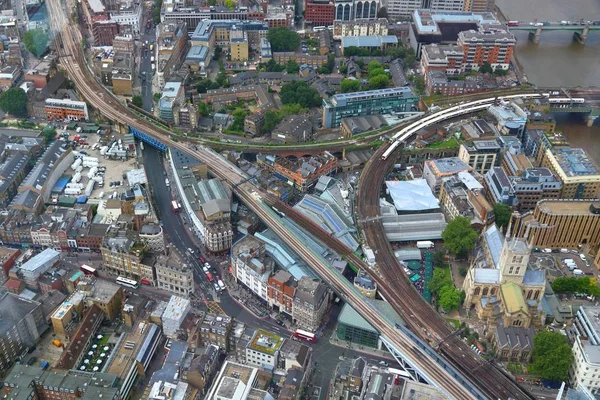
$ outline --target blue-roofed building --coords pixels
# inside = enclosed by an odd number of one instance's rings
[[[546,149],[542,159],[542,166],[548,168],[558,176],[562,183],[561,199],[589,199],[596,198],[600,187],[600,169],[585,150],[580,148],[560,147],[558,148]]]
[[[353,251],[359,249],[359,244],[353,234],[355,230],[353,223],[349,215],[342,210],[336,203],[324,200],[313,195],[306,195],[293,207],[339,240],[347,247]]]
[[[384,50],[389,47],[396,47],[398,44],[398,38],[393,35],[375,35],[371,36],[352,36],[342,37],[342,52],[349,47],[357,47],[370,50]]]
[[[71,176],[67,175],[64,175],[60,178],[59,178],[52,189],[51,193],[57,195],[62,193],[66,187],[66,186],[71,180]]]
[[[359,92],[337,94],[327,99],[323,99],[322,108],[323,128],[331,128],[340,126],[342,118],[364,116],[379,114],[402,113],[408,113],[417,111],[418,96],[415,95],[409,87],[398,87]]]
[[[190,67],[191,70],[198,73],[201,77],[206,77],[206,69],[209,65],[211,60],[209,48],[205,46],[201,45],[191,46],[186,55],[184,60],[184,64]]]

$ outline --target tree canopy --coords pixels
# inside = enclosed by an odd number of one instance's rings
[[[600,296],[600,288],[595,278],[586,276],[582,277],[560,277],[555,279],[552,283],[552,288],[555,293],[564,294],[573,294],[575,293],[586,294],[594,296]]]
[[[33,29],[28,31],[24,34],[23,41],[26,49],[30,52],[35,56],[38,57],[43,54],[47,47],[48,43],[48,35],[41,29]]]
[[[438,303],[444,310],[449,311],[455,310],[459,308],[462,303],[463,299],[463,293],[452,285],[447,285],[442,287],[438,296]]]
[[[342,93],[355,92],[360,90],[361,84],[360,80],[352,79],[343,79],[341,82],[341,91]]]
[[[433,272],[433,276],[432,277],[428,284],[428,287],[431,292],[435,294],[438,294],[444,286],[451,285],[453,284],[451,279],[450,270],[447,268],[435,268]]]
[[[479,67],[479,72],[484,73],[491,73],[493,72],[493,68],[492,67],[489,63],[485,62],[485,64],[484,62],[480,68]]]
[[[470,221],[467,217],[458,216],[449,222],[442,234],[442,237],[444,241],[444,245],[449,251],[458,256],[465,256],[469,251],[473,249],[477,241],[478,235],[476,231],[471,226]]]
[[[299,71],[299,66],[297,62],[293,60],[288,60],[285,66],[286,72],[289,74],[297,74]]]
[[[530,366],[530,370],[544,379],[556,381],[563,381],[567,379],[568,375],[568,370],[573,360],[573,356],[571,348],[565,336],[560,333],[543,330],[535,336],[532,356],[533,360]]]
[[[372,90],[385,88],[388,84],[389,82],[389,77],[385,74],[381,74],[373,77],[369,79],[369,88]]]
[[[508,225],[510,218],[512,214],[512,208],[504,203],[495,203],[493,208],[494,212],[495,220],[497,226],[501,228]]]
[[[262,130],[265,133],[270,133],[285,116],[290,115],[296,115],[305,112],[305,111],[300,104],[289,104],[284,106],[278,110],[271,109],[266,112]]]
[[[300,43],[300,39],[299,35],[295,32],[286,28],[282,27],[277,27],[269,30],[267,36],[270,43],[273,51],[279,52],[284,51],[294,51],[299,47]]]
[[[54,125],[47,125],[42,131],[42,136],[44,137],[45,141],[47,144],[52,142],[56,139],[57,133],[56,128],[55,130]]]
[[[139,95],[134,95],[132,98],[132,104],[137,107],[143,107],[143,100],[141,96]]]
[[[306,108],[315,107],[321,105],[321,98],[317,90],[303,81],[294,81],[285,84],[281,87],[280,96],[281,100],[284,105],[298,103],[301,107]]]
[[[27,95],[22,88],[10,88],[2,93],[0,96],[0,109],[7,113],[17,117],[22,117],[27,116]]]

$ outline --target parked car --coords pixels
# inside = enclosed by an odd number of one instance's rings
[[[546,248],[544,249],[542,249],[541,252],[544,253],[552,253],[552,249]]]

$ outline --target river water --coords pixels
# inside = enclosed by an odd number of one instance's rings
[[[517,37],[516,56],[520,66],[530,82],[538,86],[558,87],[563,86],[600,86],[600,31],[590,32],[584,46],[574,40],[572,32],[543,32],[539,44],[534,44],[528,37],[528,32],[515,31]],[[496,0],[496,4],[504,16],[509,20],[531,21],[535,22],[556,21],[600,20],[600,0]],[[587,128],[585,119],[581,115],[556,114],[557,128],[565,134],[572,146],[584,148],[595,162],[600,166],[600,121],[596,121],[592,128]]]

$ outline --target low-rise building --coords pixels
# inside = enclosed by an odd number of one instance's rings
[[[53,249],[48,248],[18,267],[19,272],[26,285],[32,288],[37,288],[37,281],[39,277],[53,266],[59,262],[60,257],[60,253]]]
[[[6,371],[15,361],[21,355],[36,344],[44,332],[48,329],[48,325],[44,319],[41,303],[23,298],[12,293],[3,293],[0,297],[0,346],[2,350],[0,353],[0,371]]]
[[[264,369],[271,370],[271,371],[278,367],[279,359],[279,351],[284,343],[284,338],[266,330],[259,328],[246,348],[246,363],[251,366]]]
[[[501,361],[508,362],[526,363],[530,361],[533,350],[533,340],[536,334],[534,328],[526,328],[513,326],[507,327],[501,324],[496,327],[492,340],[496,358]]]
[[[479,181],[483,179],[479,176],[475,176],[473,172],[469,172],[463,171],[454,176],[446,177],[442,178],[443,183],[440,192],[440,204],[451,220],[458,216],[468,217],[474,224],[482,224],[487,225],[493,221],[493,207],[486,199],[484,195],[483,186]]]
[[[384,36],[388,35],[388,20],[385,18],[378,18],[376,19],[367,19],[345,20],[337,20],[333,22],[333,39],[338,40],[344,37],[369,36]]]
[[[471,167],[457,157],[451,157],[441,159],[429,160],[424,163],[423,173],[423,177],[431,189],[435,194],[439,194],[442,183],[442,178],[456,175],[460,172],[470,171]]]
[[[180,65],[187,51],[187,45],[188,39],[186,22],[181,19],[176,21],[165,21],[158,25],[156,29],[157,34],[156,47],[157,82],[160,89],[169,81],[175,66]]]
[[[213,344],[226,353],[230,351],[230,343],[231,332],[233,325],[233,319],[227,315],[221,314],[212,314],[206,313],[200,325],[201,342],[204,346]]]
[[[169,255],[160,255],[157,259],[155,267],[157,281],[157,287],[182,297],[190,297],[194,292],[193,268],[186,263],[176,249],[170,248]]]
[[[258,238],[248,235],[243,238],[234,245],[231,252],[232,256],[232,274],[235,280],[243,284],[262,299],[268,301],[267,291],[269,278],[273,271],[274,267],[274,260],[267,256],[266,251],[266,243]]]
[[[271,397],[266,388],[265,381],[261,386],[261,372],[258,368],[229,361],[226,361],[212,385],[206,397],[208,399],[221,399],[225,400],[234,399],[239,400],[262,399],[267,399]]]
[[[312,121],[308,117],[300,115],[290,115],[292,116],[287,116],[276,126],[271,135],[271,138],[276,141],[284,143],[295,143],[308,141],[312,138],[313,126]]]
[[[139,282],[142,280],[153,285],[154,281],[153,267],[156,260],[148,251],[147,246],[140,242],[137,242],[127,237],[106,237],[103,246],[101,249],[102,259],[104,270],[109,274],[133,279]]]
[[[469,143],[461,143],[458,154],[458,158],[471,167],[475,171],[483,175],[489,171],[492,167],[499,166],[501,159],[500,155],[502,147],[500,145],[496,140],[476,140]]]
[[[576,316],[572,329],[574,337],[573,346],[573,356],[574,360],[569,369],[569,378],[573,386],[581,385],[588,390],[596,394],[600,389],[600,326],[597,317],[600,311],[598,307],[581,306],[578,310]]]
[[[185,97],[184,85],[180,82],[167,82],[164,86],[159,100],[158,109],[158,115],[160,119],[171,122],[174,122],[174,111],[178,105],[184,105]]]
[[[299,159],[295,162],[282,157],[260,156],[257,159],[260,164],[268,169],[272,170],[278,177],[293,182],[295,187],[301,191],[306,191],[315,184],[321,176],[334,174],[338,168],[338,159],[328,152],[322,154]]]
[[[269,277],[268,286],[268,297],[271,307],[292,316],[294,300],[297,284],[297,282],[290,273],[284,270],[279,270],[273,275]]]
[[[347,36],[341,38],[342,54],[348,47],[355,47],[372,51],[377,50],[384,51],[389,48],[398,46],[398,37],[391,35],[371,35],[369,36]]]
[[[164,335],[170,338],[177,338],[177,334],[183,321],[190,310],[191,306],[190,300],[182,297],[172,295],[161,317],[162,326]]]
[[[357,288],[360,293],[366,297],[371,298],[375,298],[377,291],[377,283],[367,274],[361,271],[354,279],[354,287]]]
[[[157,253],[164,253],[165,249],[165,243],[162,226],[158,224],[146,224],[141,227],[139,234],[139,239],[151,250]]]

